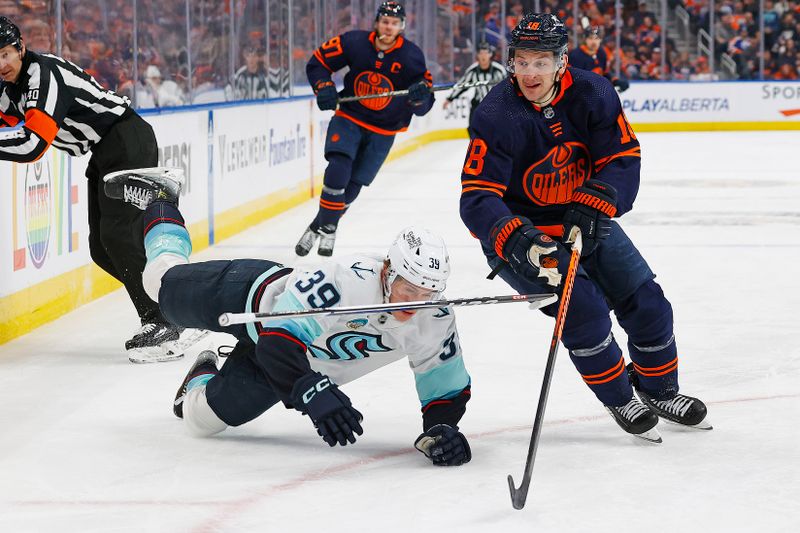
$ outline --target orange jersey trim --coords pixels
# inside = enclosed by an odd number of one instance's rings
[[[324,60],[321,53],[320,52],[318,48],[317,50],[315,50],[313,54],[316,59],[328,70],[332,73],[334,72],[327,64]]]
[[[35,108],[27,111],[25,115],[25,123],[24,127],[37,135],[49,145],[54,140],[59,129],[54,119],[44,112]]]
[[[495,189],[479,187],[468,187],[463,189],[462,190],[462,195],[469,192],[475,191],[490,192],[496,194],[502,198],[504,193]]]
[[[641,150],[639,146],[632,148],[598,160],[594,163],[595,173],[599,172],[605,166],[612,161],[619,158],[626,157],[634,157],[641,158]]]
[[[547,105],[551,106],[555,106],[563,97],[566,91],[573,83],[573,79],[569,70],[566,70],[565,73],[560,82],[559,92],[553,100]],[[541,111],[542,107],[537,105],[530,102],[537,111]],[[521,91],[517,88],[518,94],[522,95]]]
[[[407,131],[407,127],[397,130],[388,130],[371,125],[366,123],[351,116],[345,113],[340,110],[335,111],[335,116],[340,116],[370,131],[383,135],[388,135],[392,136],[398,133]]]
[[[462,180],[462,186],[469,185],[473,185],[478,186],[483,185],[491,188],[495,188],[500,190],[504,192],[507,188],[507,186],[497,183],[488,181],[480,180]]]
[[[395,42],[390,48],[386,50],[381,50],[386,55],[393,51],[403,46],[404,40],[403,36],[399,35],[395,41]],[[377,35],[375,31],[374,31],[369,34],[369,39],[375,48],[377,50],[381,51],[377,47],[375,43]]]

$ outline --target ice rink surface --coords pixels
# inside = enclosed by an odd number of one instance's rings
[[[458,325],[474,392],[461,426],[472,446],[473,462],[458,468],[435,468],[412,447],[422,424],[412,374],[406,363],[397,362],[343,388],[364,415],[364,435],[354,447],[328,449],[305,418],[278,405],[254,422],[207,440],[192,439],[170,410],[173,397],[193,357],[172,363],[132,365],[121,347],[138,323],[124,291],[117,291],[0,348],[0,532],[118,532],[304,531],[357,533],[362,531],[637,532],[800,532],[800,266],[800,132],[640,134],[643,158],[642,185],[634,211],[621,222],[650,263],[675,310],[682,390],[706,401],[714,431],[700,432],[659,423],[664,442],[657,446],[623,434],[579,378],[564,349],[560,349],[528,503],[523,511],[512,510],[505,477],[521,479],[553,322],[519,304],[457,309]],[[400,227],[418,221],[441,233],[448,243],[454,271],[446,293],[451,297],[512,293],[502,280],[488,281],[483,254],[458,217],[459,176],[467,141],[435,143],[387,165],[342,221],[335,253],[384,252]],[[197,255],[193,259],[256,257],[296,263],[292,246],[316,211],[316,201],[311,201]],[[624,333],[614,330],[624,347]]]

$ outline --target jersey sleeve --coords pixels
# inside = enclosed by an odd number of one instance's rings
[[[469,145],[461,176],[460,214],[464,223],[473,234],[484,242],[490,242],[490,232],[498,220],[512,214],[503,199],[512,172],[514,143],[513,135],[506,134],[508,128],[497,127],[498,119],[495,115],[495,106],[484,100],[474,114],[472,125],[474,134]]]
[[[424,431],[437,424],[446,424],[456,427],[466,409],[465,405],[470,397],[471,379],[465,367],[454,317],[451,309],[443,308],[428,317],[429,322],[420,333],[420,344],[415,353],[409,355],[409,363],[414,373],[416,388],[423,414]]]
[[[312,88],[316,88],[318,83],[323,82],[331,82],[331,75],[335,72],[349,65],[348,53],[350,37],[349,32],[344,34],[336,36],[323,43],[320,47],[315,50],[307,65],[306,69],[307,77]]]
[[[26,100],[23,111],[25,119],[22,129],[0,134],[0,159],[24,163],[28,163],[38,160],[46,151],[54,139],[66,114],[72,96],[69,92],[59,90],[59,84],[55,76],[48,68],[37,62],[32,62],[28,68],[28,85],[25,95]]]
[[[422,51],[415,45],[408,57],[408,86],[423,81],[430,87],[434,86],[432,76],[426,65],[424,56]],[[420,105],[412,107],[413,115],[422,116],[428,113],[433,106],[435,99],[432,91],[426,101]]]
[[[304,375],[312,371],[306,355],[308,346],[327,329],[335,318],[331,317],[307,317],[275,320],[264,323],[264,328],[260,330],[256,348],[257,359],[268,380],[278,396],[287,406],[291,406],[290,402],[291,392],[295,382]],[[298,311],[314,308],[326,308],[338,305],[341,300],[341,291],[337,278],[337,267],[333,261],[313,272],[295,270],[287,281],[286,290],[277,300],[272,311]]]
[[[590,148],[594,171],[593,178],[613,186],[618,191],[617,210],[617,217],[631,210],[639,188],[641,155],[640,145],[632,128],[624,115],[618,95],[608,80],[601,78],[597,85],[602,101],[602,105],[596,106],[590,111],[589,124]]]
[[[448,101],[453,101],[470,88],[463,86],[474,81],[475,74],[474,73],[477,67],[477,63],[474,63],[469,66],[459,80],[454,84],[453,88],[447,98]]]

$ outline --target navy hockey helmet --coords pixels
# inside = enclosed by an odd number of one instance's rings
[[[22,50],[22,40],[20,30],[11,20],[4,16],[0,16],[0,48],[12,45],[18,50]]]
[[[511,33],[511,37],[508,48],[510,58],[516,49],[522,49],[540,51],[552,51],[557,59],[566,54],[569,37],[566,26],[555,14],[533,13],[524,16]]]
[[[406,16],[405,9],[399,2],[392,1],[386,1],[381,3],[377,11],[375,21],[377,22],[381,16],[386,16],[400,18],[404,24]]]

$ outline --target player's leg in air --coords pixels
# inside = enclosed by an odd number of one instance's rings
[[[143,284],[149,296],[159,303],[162,312],[169,321],[182,327],[224,332],[234,335],[239,341],[221,369],[217,369],[217,355],[210,351],[202,351],[178,390],[173,409],[176,416],[184,418],[191,433],[200,436],[212,435],[230,426],[240,425],[258,416],[279,400],[253,361],[255,345],[244,324],[222,328],[218,323],[219,315],[226,312],[240,312],[247,306],[257,309],[259,296],[251,289],[259,284],[268,284],[292,271],[272,261],[245,259],[188,263],[192,248],[190,238],[177,205],[180,183],[179,176],[166,172],[141,173],[115,177],[107,181],[106,192],[113,197],[124,197],[126,189],[135,186],[142,190],[136,200],[144,211],[144,238],[147,262],[143,275]]]

